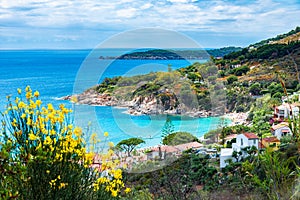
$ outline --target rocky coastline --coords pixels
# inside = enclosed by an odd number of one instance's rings
[[[159,101],[158,103],[156,98],[146,97],[137,97],[129,101],[120,100],[108,94],[100,94],[93,90],[88,90],[80,94],[72,95],[65,96],[60,99],[64,100],[68,100],[75,103],[88,105],[95,106],[111,106],[116,107],[127,108],[126,113],[132,115],[154,115],[161,114],[178,115],[191,117],[196,118],[206,117],[219,116],[219,115],[211,111],[192,109],[188,109],[181,105],[177,106],[178,107],[170,106],[167,110]]]

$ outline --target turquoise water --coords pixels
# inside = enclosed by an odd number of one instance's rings
[[[165,121],[166,116],[131,116],[124,113],[125,109],[114,108],[102,106],[92,106],[72,105],[67,101],[57,100],[57,98],[79,92],[101,81],[106,77],[110,77],[124,75],[128,76],[156,71],[166,71],[169,63],[175,69],[189,65],[191,61],[181,60],[99,60],[97,54],[90,54],[91,50],[4,50],[0,51],[0,111],[4,110],[6,103],[6,95],[16,95],[16,88],[24,88],[29,84],[33,90],[39,90],[43,103],[53,103],[56,107],[63,102],[68,107],[72,107],[75,111],[75,123],[85,128],[89,121],[93,122],[87,135],[96,132],[102,136],[103,132],[107,131],[110,135],[109,139],[115,143],[123,139],[131,137],[140,137],[146,140],[146,146],[154,145],[160,143],[160,133]],[[220,118],[202,118],[198,119],[178,117],[172,117],[172,122],[176,131],[188,131],[199,137],[209,130],[215,128],[218,124]],[[117,50],[102,50],[99,54],[104,56],[109,55],[113,56],[118,55]]]

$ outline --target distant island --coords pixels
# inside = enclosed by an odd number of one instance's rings
[[[178,50],[154,49],[143,51],[134,52],[115,57],[109,56],[100,56],[99,59],[110,59],[131,60],[185,60],[183,59],[190,60],[199,60],[208,59],[211,57],[209,56],[218,57],[222,57],[230,53],[235,52],[236,52],[242,49],[241,47],[223,47],[225,48],[204,50],[200,49],[201,50]]]

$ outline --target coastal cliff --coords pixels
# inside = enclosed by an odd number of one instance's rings
[[[183,104],[178,102],[178,100],[175,95],[167,91],[161,91],[160,96],[158,96],[151,94],[148,96],[137,96],[130,100],[117,99],[116,97],[109,94],[102,93],[102,94],[98,93],[95,89],[91,89],[76,95],[63,97],[64,100],[74,100],[75,98],[76,103],[89,105],[96,106],[110,106],[127,108],[127,113],[133,115],[152,115],[161,114],[180,115],[184,115],[192,117],[203,117],[214,116],[218,115],[210,111],[202,110],[198,110],[195,108],[190,108]],[[166,101],[162,101],[161,96],[167,96],[170,98]]]

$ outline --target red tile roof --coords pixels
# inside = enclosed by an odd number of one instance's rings
[[[278,129],[281,128],[285,127],[289,127],[289,126],[288,122],[282,122],[276,125],[273,125],[271,129],[272,131],[273,129],[273,131]]]
[[[186,150],[194,148],[199,148],[204,146],[200,143],[196,142],[189,142],[191,143],[187,143],[174,146],[176,148],[183,151],[184,150]]]
[[[267,138],[263,138],[263,141],[268,143],[275,142],[280,142],[277,137],[269,137]]]
[[[177,152],[180,150],[176,148],[175,147],[166,145],[161,145],[163,146],[160,146],[162,152],[169,152],[169,153],[173,152]],[[158,146],[156,147],[151,148],[152,151],[158,152],[159,151],[159,147]]]
[[[232,135],[228,135],[225,139],[226,140],[231,140],[237,137],[237,134],[230,134]]]
[[[252,133],[242,133],[249,139],[259,139],[259,138],[256,134]]]

